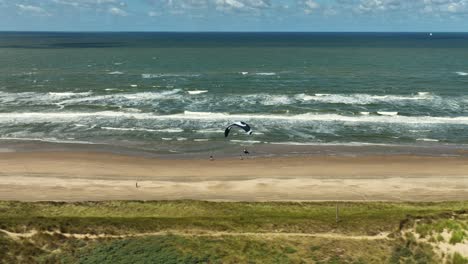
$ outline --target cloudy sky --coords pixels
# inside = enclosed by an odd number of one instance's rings
[[[57,31],[468,31],[468,0],[0,0],[0,30]]]

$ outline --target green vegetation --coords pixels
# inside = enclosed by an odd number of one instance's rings
[[[429,243],[423,243],[410,231],[403,236],[401,230],[412,230],[432,243],[444,242],[442,232],[450,232],[454,243],[465,243],[467,223],[465,208],[468,208],[468,202],[434,203],[340,203],[340,222],[335,222],[335,203],[222,203],[195,201],[181,201],[127,202],[113,201],[109,202],[58,203],[48,202],[31,203],[13,202],[0,202],[0,229],[18,234],[8,235],[0,230],[0,263],[323,263],[441,263],[439,257]],[[270,233],[286,233],[329,234],[325,237],[315,237],[291,235],[275,236]],[[390,234],[388,239],[370,240],[360,237],[376,235],[383,232]],[[454,263],[466,263],[462,255],[454,255],[448,258]],[[170,234],[150,235],[146,233],[165,231]],[[96,238],[93,234],[103,235]],[[256,233],[245,235],[241,233]],[[114,235],[124,235],[119,238]]]
[[[419,221],[415,229],[418,234],[422,237],[426,237],[430,236],[430,239],[441,242],[445,240],[440,233],[446,232],[451,235],[451,236],[448,242],[451,244],[463,243],[467,237],[468,229],[468,214],[461,214],[455,219],[438,219],[428,218],[423,221]]]
[[[340,223],[335,223],[335,203],[221,203],[197,201],[154,201],[150,202],[124,201],[105,202],[59,203],[46,202],[32,203],[10,202],[0,202],[0,228],[12,231],[21,232],[25,230],[58,230],[69,233],[92,233],[122,234],[138,232],[152,232],[164,230],[196,229],[200,230],[240,232],[294,232],[311,233],[336,232],[345,234],[370,235],[399,228],[400,222],[410,216],[427,217],[451,212],[468,208],[468,202],[432,203],[340,203]]]
[[[468,264],[468,259],[466,258],[465,258],[458,253],[456,253],[453,255],[452,264]]]

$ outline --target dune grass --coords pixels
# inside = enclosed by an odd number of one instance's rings
[[[424,203],[350,203],[340,202],[340,221],[335,223],[335,202],[311,203],[274,202],[260,203],[225,203],[194,201],[122,201],[69,203],[47,202],[29,203],[0,201],[0,228],[11,232],[24,233],[34,230],[38,232],[30,237],[13,238],[0,231],[0,263],[323,263],[440,263],[440,259],[433,251],[430,245],[418,242],[412,233],[402,238],[399,229],[415,227],[415,232],[437,239],[440,230],[465,231],[466,223],[464,218],[454,219],[453,214],[465,215],[468,207],[468,202]],[[96,239],[73,237],[67,237],[65,233],[127,235],[155,232],[170,231],[174,234],[117,238],[113,237]],[[267,233],[323,233],[340,235],[335,237],[322,238],[318,237],[271,236]],[[250,235],[235,236],[221,235],[196,236],[193,232],[209,232],[264,233],[264,236]],[[382,232],[391,233],[388,240],[347,239],[346,237],[375,235]],[[453,262],[462,263],[464,256],[453,256]]]
[[[335,203],[238,203],[223,203],[196,201],[152,201],[148,202],[124,201],[111,201],[105,202],[56,203],[52,202],[25,203],[19,202],[0,202],[0,228],[11,231],[38,230],[58,230],[69,233],[97,233],[120,234],[139,232],[152,232],[164,230],[172,230],[191,229],[217,231],[244,232],[295,232],[304,233],[337,232],[345,234],[352,234],[371,235],[386,231],[395,231],[407,216],[416,216],[423,217],[461,210],[468,208],[468,202],[430,203],[339,203],[340,211],[340,222],[335,223]]]

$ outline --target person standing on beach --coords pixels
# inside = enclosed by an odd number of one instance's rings
[[[248,150],[245,148],[244,148],[243,152],[245,155],[249,155],[250,154]]]

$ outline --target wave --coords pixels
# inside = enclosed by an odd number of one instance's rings
[[[439,142],[439,140],[435,139],[423,138],[419,138],[415,140],[419,141],[432,142]]]
[[[144,73],[140,75],[143,77],[141,78],[146,79],[163,78],[168,77],[198,77],[201,75],[199,74],[184,74],[168,73],[164,73],[154,74],[148,73]]]
[[[344,104],[360,104],[362,105],[375,103],[403,101],[424,100],[430,100],[435,98],[429,93],[425,92],[419,92],[415,95],[406,96],[402,95],[381,95],[359,94],[317,94],[313,95],[301,94],[296,95],[295,98],[300,101],[313,101],[325,103]]]
[[[394,116],[398,115],[398,112],[390,112],[382,111],[378,111],[377,114],[385,116]]]
[[[108,127],[101,127],[101,129],[108,130],[127,131],[134,131],[153,132],[158,132],[175,133],[179,133],[184,131],[183,129],[175,128],[159,129],[155,129],[137,128],[126,128]]]
[[[115,103],[121,104],[127,102],[134,104],[136,102],[166,99],[173,99],[180,98],[176,95],[182,90],[178,89],[174,89],[166,91],[158,92],[151,92],[129,93],[125,93],[102,95],[79,98],[75,98],[64,100],[58,103],[62,105],[84,103],[89,103],[104,102],[108,104]]]
[[[121,75],[125,73],[118,71],[112,71],[114,72],[110,72],[107,74],[112,75]]]
[[[194,130],[194,132],[199,133],[224,133],[224,130],[220,129],[201,129],[199,130]]]
[[[185,111],[184,113],[167,115],[158,115],[151,113],[139,113],[108,111],[100,112],[37,112],[21,113],[17,112],[9,113],[0,113],[0,122],[21,122],[19,121],[35,123],[47,121],[50,122],[70,122],[81,119],[92,118],[110,118],[114,119],[119,118],[125,119],[148,120],[187,120],[216,121],[255,120],[261,122],[266,121],[303,122],[347,122],[370,123],[386,123],[421,124],[457,124],[468,125],[468,116],[448,117],[418,116],[384,115],[372,115],[366,116],[362,115],[354,116],[349,116],[334,114],[325,114],[309,113],[294,115],[256,114],[237,114]]]
[[[264,76],[273,76],[277,74],[274,72],[257,72],[259,73],[255,73],[255,75]]]
[[[92,92],[53,92],[43,93],[29,92],[15,93],[1,92],[0,90],[0,103],[9,103],[20,104],[25,103],[29,105],[32,104],[54,104],[61,100],[69,98],[73,98],[84,97],[88,96],[92,94]]]
[[[191,91],[186,91],[191,95],[196,95],[206,93],[209,91],[205,90],[193,90]]]
[[[260,93],[262,94],[252,94],[248,95],[230,96],[224,99],[224,101],[235,102],[242,102],[250,104],[254,104],[259,103],[263,105],[269,106],[272,105],[286,105],[295,103],[295,99],[287,95],[274,95],[266,94]]]
[[[125,131],[136,131],[153,132],[157,132],[157,130],[141,128],[125,128],[109,127],[101,127],[101,129],[108,130]]]
[[[184,130],[179,128],[168,128],[166,129],[162,129],[156,130],[159,132],[174,133],[179,133],[184,132]]]
[[[61,98],[72,97],[84,96],[88,96],[92,94],[92,92],[82,92],[78,93],[72,92],[50,92],[47,94],[53,97]]]
[[[468,76],[468,73],[466,72],[462,72],[458,71],[460,72],[456,72],[457,75],[462,76]]]

